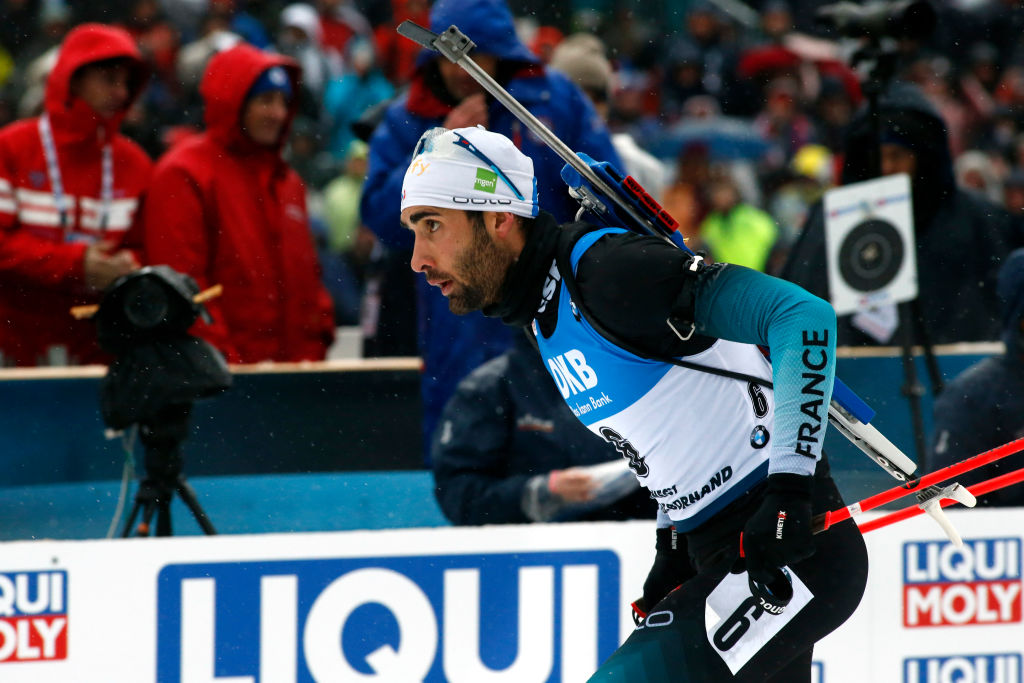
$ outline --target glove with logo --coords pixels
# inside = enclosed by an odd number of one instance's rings
[[[691,565],[684,536],[677,535],[674,527],[664,527],[656,529],[656,557],[643,587],[643,595],[631,604],[634,621],[638,625],[657,604],[682,583],[694,576],[696,572]]]
[[[813,477],[788,473],[779,473],[769,475],[764,499],[760,507],[747,521],[742,535],[742,549],[745,556],[747,572],[752,580],[766,584],[772,582],[778,573],[777,568],[793,564],[812,555],[814,548],[811,526],[811,498]]]

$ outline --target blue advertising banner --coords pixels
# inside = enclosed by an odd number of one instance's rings
[[[233,683],[292,683],[355,679],[468,682],[581,680],[615,649],[620,640],[620,569],[618,555],[609,551],[567,551],[441,555],[168,565],[159,572],[157,604],[157,681],[229,681]]]

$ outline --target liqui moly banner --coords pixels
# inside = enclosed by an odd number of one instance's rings
[[[63,660],[67,655],[67,614],[66,571],[22,571],[8,573],[0,572],[0,663]]]
[[[24,542],[0,544],[0,681],[14,683],[288,683],[366,681],[508,683],[583,682],[633,629],[627,604],[639,594],[653,557],[653,523],[630,522],[250,536],[231,536],[74,542]],[[852,619],[814,649],[813,683],[1022,683],[1021,552],[1024,509],[951,512],[966,542],[963,549],[952,548],[932,521],[921,517],[867,535],[871,567],[867,594]]]
[[[920,627],[1020,623],[1022,611],[1021,554],[1021,538],[981,538],[967,540],[961,549],[946,541],[912,541],[904,544],[904,624],[908,627]]]

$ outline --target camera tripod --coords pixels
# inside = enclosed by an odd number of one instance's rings
[[[155,536],[172,536],[171,512],[170,507],[175,492],[190,510],[203,532],[208,535],[216,534],[216,530],[198,501],[195,492],[182,473],[183,461],[181,445],[187,435],[190,405],[173,405],[160,410],[155,419],[139,425],[139,436],[145,448],[145,467],[146,475],[141,481],[135,497],[134,504],[122,531],[122,538],[131,536],[136,517],[141,513],[139,524],[134,529],[138,536],[149,536],[154,515],[156,519]]]

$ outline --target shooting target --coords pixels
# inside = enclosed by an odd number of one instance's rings
[[[880,289],[890,283],[898,274],[904,260],[904,245],[899,231],[889,222],[877,219],[868,219],[854,227],[846,236],[839,248],[838,263],[842,278],[854,289],[864,292],[872,292]]]
[[[826,193],[824,203],[827,265],[831,301],[838,315],[862,312],[914,299],[917,295],[916,261],[914,247],[911,188],[908,175],[900,174],[840,187]]]

